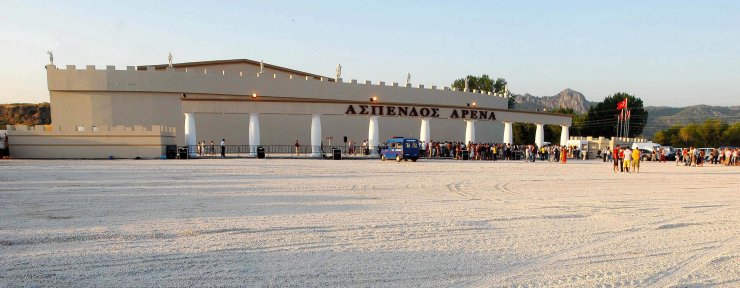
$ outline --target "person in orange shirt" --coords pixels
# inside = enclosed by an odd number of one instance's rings
[[[561,150],[561,151],[560,155],[562,164],[565,164],[567,159],[567,149],[564,145]]]

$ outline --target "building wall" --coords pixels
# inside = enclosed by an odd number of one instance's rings
[[[118,158],[158,158],[165,153],[166,145],[175,145],[175,128],[165,128],[157,126],[146,128],[139,126],[128,127],[120,126],[114,127],[96,126],[97,131],[92,131],[92,126],[85,127],[85,131],[77,131],[69,127],[64,127],[48,125],[40,125],[28,127],[24,125],[9,126],[8,133],[8,139],[10,150],[10,156],[14,158],[69,158],[73,159],[84,158],[98,158],[102,159],[111,157]]]
[[[290,115],[260,114],[261,145],[291,145],[297,140],[304,145],[310,145],[310,139],[311,115]],[[369,118],[364,116],[321,115],[322,135],[325,145],[329,145],[325,137],[333,137],[332,144],[341,145],[344,135],[358,144],[364,140],[368,139]],[[379,117],[379,131],[380,141],[398,136],[419,138],[421,120],[416,118]],[[431,140],[436,141],[464,141],[466,124],[463,120],[431,119]],[[503,133],[503,124],[492,121],[477,121],[476,126],[477,142],[501,142]],[[200,129],[200,114],[196,114],[196,127]],[[248,116],[244,115],[243,119],[248,125]],[[199,130],[197,130],[198,139],[202,138]],[[248,130],[244,128],[243,132],[245,136]]]
[[[65,127],[75,127],[79,125],[90,126],[115,126],[119,125],[130,126],[138,125],[145,126],[151,126],[156,125],[168,127],[183,127],[184,120],[179,93],[147,93],[92,91],[50,91],[52,124]],[[184,135],[176,135],[178,143],[184,143]]]
[[[224,137],[228,144],[248,144],[249,113],[260,112],[261,145],[291,145],[297,140],[306,144],[310,143],[311,114],[322,114],[322,137],[333,136],[335,143],[346,136],[358,143],[368,137],[368,116],[345,116],[346,102],[368,103],[370,97],[379,97],[380,103],[401,105],[465,107],[468,103],[476,103],[479,109],[496,109],[496,121],[476,121],[476,137],[479,142],[502,142],[503,126],[501,121],[508,121],[563,125],[570,125],[570,117],[546,113],[508,111],[506,98],[479,92],[475,93],[457,91],[426,85],[405,86],[392,83],[370,82],[348,80],[336,82],[322,81],[295,75],[266,67],[265,73],[257,76],[258,66],[237,63],[233,64],[198,66],[185,72],[181,67],[158,70],[136,70],[130,67],[125,70],[117,70],[110,66],[103,70],[90,66],[80,69],[73,67],[61,69],[51,65],[47,67],[52,113],[52,124],[70,127],[78,126],[155,125],[178,128],[174,139],[178,145],[184,145],[184,112],[195,112],[197,141],[219,142]],[[395,136],[408,136],[419,137],[420,119],[413,117],[379,117],[380,141]],[[460,119],[431,119],[431,139],[445,141],[465,141],[465,122]],[[269,103],[250,102],[252,93],[258,93],[258,99]],[[212,102],[189,102],[195,98],[205,99]],[[330,101],[332,105],[315,101]]]

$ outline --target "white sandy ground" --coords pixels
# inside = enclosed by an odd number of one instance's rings
[[[598,161],[570,161],[565,166],[552,163],[429,161],[395,163],[369,160],[325,160],[230,159],[224,160],[198,160],[0,161],[0,287],[31,286],[246,286],[253,287],[316,286],[320,287],[385,286],[408,287],[449,286],[518,287],[740,287],[740,167],[677,167],[673,164],[644,163],[641,174],[612,174],[611,164]]]

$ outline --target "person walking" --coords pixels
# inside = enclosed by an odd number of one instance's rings
[[[618,161],[618,159],[613,159],[613,169],[614,173],[620,172],[617,170],[620,170],[618,166],[621,161]],[[616,145],[612,153],[613,157],[614,157],[618,158],[620,147],[619,145]]]
[[[675,156],[676,166],[679,166],[682,161],[682,149],[680,149],[675,152]]]
[[[566,164],[568,154],[565,146],[563,146],[561,153],[560,151],[561,162],[562,164]]]
[[[225,155],[226,148],[225,143],[225,139],[222,139],[220,143],[220,145],[221,157],[223,158],[227,157]]]
[[[607,156],[609,148],[607,147],[603,149],[602,150],[601,152],[602,162],[607,162]]]
[[[295,155],[298,156],[299,156],[300,150],[300,145],[298,140],[296,140],[294,145],[295,149]]]

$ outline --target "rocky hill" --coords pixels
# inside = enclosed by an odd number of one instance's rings
[[[31,125],[50,124],[51,120],[50,109],[49,103],[28,104],[25,103],[21,104],[0,104],[0,130],[6,129],[6,124],[22,124]]]
[[[674,125],[683,125],[695,123],[701,123],[710,118],[722,120],[730,124],[740,122],[740,106],[718,106],[697,105],[679,108],[660,106],[649,106],[644,109],[649,113],[648,122],[643,132],[645,137],[652,137],[656,132],[670,127]]]
[[[586,100],[583,94],[577,91],[568,88],[553,96],[544,96],[540,97],[531,95],[527,93],[526,94],[517,96],[515,100],[516,104],[515,109],[520,110],[537,110],[561,108],[571,108],[577,113],[586,113],[591,106],[590,102]]]

